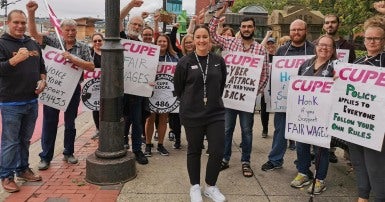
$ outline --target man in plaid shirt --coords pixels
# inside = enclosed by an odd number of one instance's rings
[[[242,52],[262,55],[265,57],[259,83],[258,93],[262,93],[268,81],[268,56],[264,47],[253,39],[255,26],[255,22],[253,18],[249,17],[245,17],[242,21],[240,27],[240,38],[230,37],[224,37],[217,34],[216,31],[219,21],[219,17],[224,13],[227,8],[226,4],[222,9],[218,9],[209,23],[210,34],[215,42],[219,44],[223,49],[223,51]],[[253,177],[253,172],[250,166],[250,157],[252,146],[252,131],[254,120],[254,114],[252,113],[226,108],[225,119],[225,145],[224,158],[222,162],[221,170],[225,169],[229,167],[228,163],[231,155],[231,146],[234,128],[235,128],[237,114],[239,115],[242,134],[242,156],[241,158],[243,174],[246,177]]]

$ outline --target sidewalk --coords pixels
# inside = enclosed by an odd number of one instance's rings
[[[30,202],[41,201],[54,202],[79,201],[118,201],[122,202],[129,201],[189,201],[189,190],[190,186],[186,166],[186,148],[185,135],[182,133],[182,150],[172,150],[172,142],[165,140],[165,147],[170,151],[170,156],[161,156],[153,150],[153,156],[149,158],[149,165],[137,165],[137,177],[123,185],[105,186],[99,186],[90,184],[85,181],[85,159],[98,148],[98,140],[90,140],[95,130],[90,112],[80,114],[77,120],[77,131],[78,135],[75,145],[75,154],[79,159],[79,163],[75,165],[68,164],[62,161],[63,127],[59,127],[55,153],[55,157],[48,170],[38,172],[44,177],[42,182],[30,182],[22,184],[20,193],[9,194],[0,189],[0,201],[26,201]],[[301,201],[309,201],[309,196],[306,192],[307,187],[296,189],[290,187],[290,182],[295,176],[297,172],[293,163],[296,157],[295,151],[286,150],[284,169],[267,172],[261,171],[261,165],[266,162],[271,146],[273,128],[272,123],[273,115],[270,116],[269,136],[265,139],[260,137],[261,129],[259,114],[255,114],[253,149],[251,157],[251,166],[256,176],[249,178],[242,177],[240,159],[241,151],[239,147],[240,139],[240,132],[238,124],[234,133],[233,152],[229,168],[221,172],[217,184],[228,201],[251,201],[255,202],[274,201],[294,202]],[[335,164],[330,164],[328,175],[326,179],[327,190],[320,195],[315,196],[314,201],[344,201],[348,202],[356,200],[356,189],[354,173],[346,174],[346,166],[345,161],[342,157],[342,151],[338,149],[337,154],[339,162]],[[40,140],[31,145],[30,159],[31,167],[36,171],[40,160],[37,154],[41,151]],[[208,156],[202,155],[202,185],[204,181],[205,166]],[[208,198],[204,197],[204,201],[210,201]]]

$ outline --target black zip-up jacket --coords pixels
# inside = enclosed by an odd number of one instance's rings
[[[180,109],[179,111],[181,123],[186,126],[193,127],[200,126],[218,121],[224,121],[225,110],[222,98],[226,80],[226,65],[223,58],[209,52],[209,60],[207,80],[207,106],[204,105],[203,96],[203,77],[194,52],[181,58],[177,64],[174,76],[174,87],[176,96],[180,99]],[[199,57],[204,72],[206,67],[206,57]]]
[[[41,50],[38,44],[29,37],[25,35],[23,39],[18,39],[14,38],[7,33],[4,33],[0,39],[0,103],[11,102],[18,102],[29,101],[37,98],[38,96],[35,91],[38,82],[41,78],[40,74],[46,74],[45,66]],[[9,64],[9,59],[12,58],[17,53],[20,48],[27,48],[30,56],[25,61],[18,63],[15,67]]]

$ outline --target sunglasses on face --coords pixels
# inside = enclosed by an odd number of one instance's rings
[[[101,43],[103,41],[100,39],[96,40],[93,40],[94,43],[98,43],[97,42]]]

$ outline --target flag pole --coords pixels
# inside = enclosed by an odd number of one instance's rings
[[[59,41],[61,47],[63,51],[66,51],[66,49],[65,49],[62,41],[58,30],[56,26],[54,25],[53,25],[56,35]],[[47,11],[50,11],[49,6],[46,0],[44,0],[44,1]],[[51,18],[50,15],[49,17]]]

